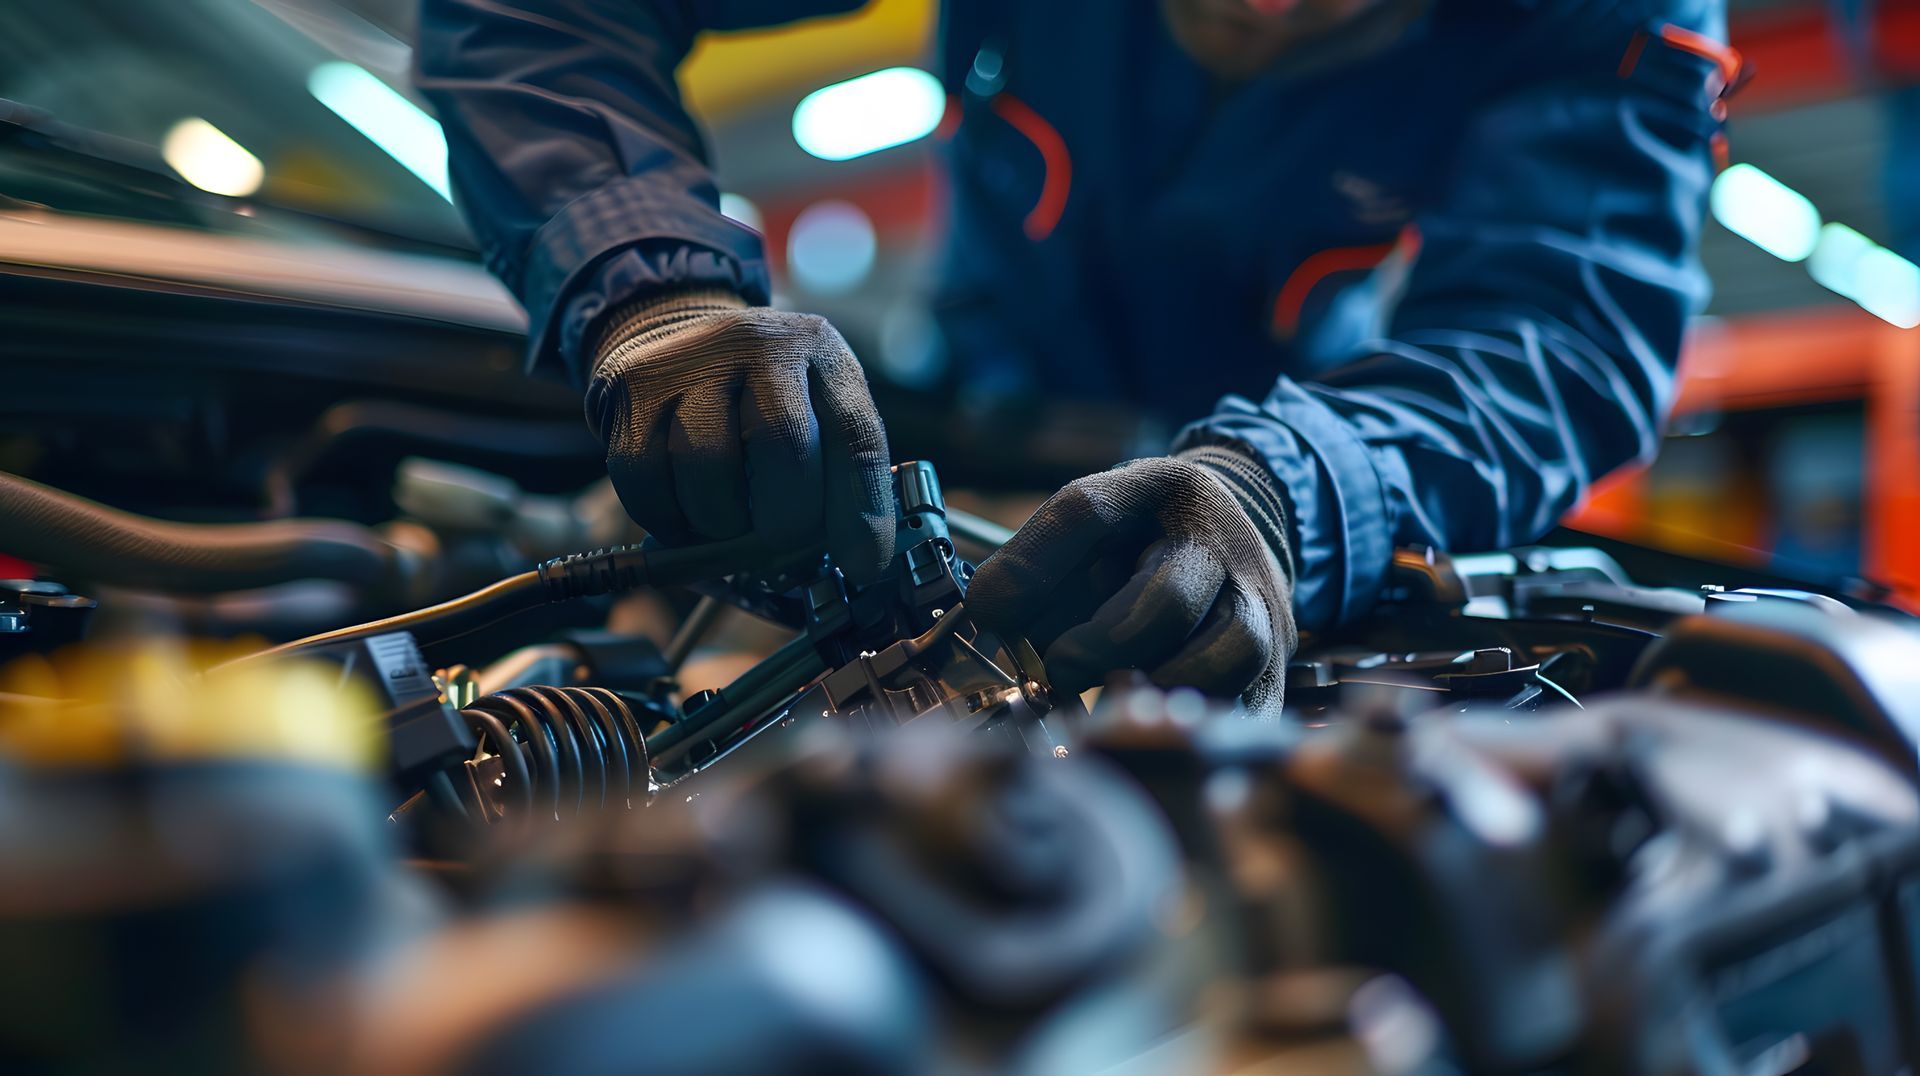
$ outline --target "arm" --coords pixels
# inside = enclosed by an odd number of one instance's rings
[[[770,297],[758,235],[722,216],[700,133],[681,104],[674,75],[700,28],[734,28],[857,7],[862,0],[423,0],[418,82],[436,105],[448,137],[452,185],[489,261],[528,311],[533,361],[559,355],[587,392],[587,421],[607,447],[609,476],[630,516],[664,541],[683,543],[753,536],[768,555],[822,541],[850,577],[876,576],[891,561],[894,531],[885,435],[858,362],[837,332],[819,318],[749,307]]]
[[[586,380],[587,327],[628,299],[651,292],[715,287],[765,304],[769,289],[759,236],[721,215],[702,135],[682,104],[674,74],[701,29],[733,29],[858,8],[860,0],[422,0],[416,82],[437,109],[448,140],[452,186],[492,269],[518,297],[529,314],[531,357],[540,362],[562,356],[579,381]]]
[[[1287,496],[1299,571],[1295,605],[1303,625],[1328,625],[1364,612],[1380,589],[1395,543],[1469,551],[1529,541],[1548,530],[1602,475],[1628,462],[1652,457],[1671,398],[1683,327],[1707,292],[1694,252],[1713,173],[1714,104],[1723,82],[1711,59],[1661,41],[1663,19],[1652,19],[1634,65],[1623,63],[1635,25],[1550,26],[1554,75],[1489,106],[1471,123],[1442,198],[1418,222],[1424,245],[1384,340],[1367,356],[1309,385],[1283,379],[1261,405],[1233,397],[1183,434],[1183,443],[1249,447],[1269,464]],[[1717,3],[1685,27],[1721,37]]]

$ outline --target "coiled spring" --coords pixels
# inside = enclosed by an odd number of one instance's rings
[[[563,819],[589,811],[630,809],[645,802],[652,789],[645,736],[632,703],[609,689],[594,687],[523,686],[482,697],[461,711],[479,740],[479,751],[468,767],[487,821],[510,817]]]

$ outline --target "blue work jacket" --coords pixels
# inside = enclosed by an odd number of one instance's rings
[[[1328,43],[1304,48],[1247,83],[1219,85],[1173,43],[1154,0],[948,0],[939,45],[958,126],[946,146],[952,204],[938,312],[961,377],[984,389],[1124,400],[1187,423],[1178,444],[1231,443],[1263,457],[1286,489],[1302,626],[1324,626],[1361,614],[1377,599],[1396,543],[1465,551],[1528,542],[1546,531],[1606,472],[1653,454],[1671,398],[1684,324],[1707,298],[1695,250],[1720,144],[1721,102],[1738,68],[1724,41],[1724,0],[1436,0],[1412,13],[1393,3]],[[680,103],[674,72],[701,30],[759,26],[861,6],[852,0],[423,0],[417,76],[447,130],[453,186],[490,263],[529,311],[534,359],[582,367],[585,329],[612,306],[655,288],[718,284],[765,303],[770,291],[760,236],[721,215],[701,133]]]

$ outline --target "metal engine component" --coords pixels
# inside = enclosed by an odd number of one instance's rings
[[[257,1067],[247,990],[268,963],[308,970],[270,993],[355,1072],[583,1069],[614,1057],[639,1070],[1023,1071],[1312,1069],[1339,1072],[1910,1072],[1920,1062],[1920,712],[1914,712],[1920,632],[1870,609],[1792,590],[1644,587],[1595,550],[1542,548],[1475,557],[1404,554],[1390,600],[1372,620],[1305,642],[1291,669],[1287,719],[1249,722],[1232,704],[1116,679],[1093,716],[1052,690],[1031,644],[986,633],[966,615],[967,564],[930,466],[899,467],[900,552],[891,575],[857,588],[817,555],[741,571],[731,548],[624,547],[569,557],[431,610],[344,629],[216,667],[198,686],[233,712],[204,729],[170,696],[136,734],[90,738],[49,700],[0,695],[0,740],[65,746],[251,743],[257,699],[215,692],[222,675],[272,677],[306,661],[300,692],[351,694],[362,711],[334,731],[379,731],[379,778],[318,776],[284,760],[141,759],[80,778],[0,764],[0,800],[35,808],[1,831],[37,898],[0,909],[1,984],[32,1025],[0,1019],[0,1062],[121,1054],[72,1048],[75,1035],[114,1036],[182,1063]],[[215,1023],[135,1027],[95,1004],[35,1001],[37,953],[74,963],[99,936],[144,936],[148,924],[210,946],[238,923],[246,938],[182,999]],[[656,585],[697,586],[707,597],[664,651],[634,637],[548,633],[484,670],[430,665],[465,633],[531,607]],[[726,687],[680,699],[672,677],[724,601],[791,629],[788,642]],[[310,824],[265,791],[324,799],[402,805],[343,843],[275,841]],[[172,979],[131,956],[90,966],[84,986],[121,982],[163,1016]],[[101,916],[54,901],[75,862],[126,891]],[[411,932],[409,946],[373,962],[332,943]],[[437,880],[437,924],[385,895]],[[632,1039],[649,1020],[686,1029],[658,1051]],[[304,893],[348,896],[321,917],[297,914]],[[59,1004],[93,1023],[59,1025]]]
[[[480,739],[479,750],[465,763],[466,779],[460,800],[462,809],[490,822],[508,817],[561,819],[590,810],[629,810],[643,805],[658,787],[652,781],[643,726],[646,711],[631,700],[603,687],[522,686],[479,698],[459,711]]]
[[[654,713],[665,725],[645,739],[645,755],[658,785],[672,785],[770,733],[807,724],[816,717],[874,727],[900,725],[932,714],[1011,737],[1042,755],[1066,749],[1060,724],[1083,712],[1076,698],[1056,698],[1047,686],[1038,658],[1023,640],[1003,640],[978,628],[965,616],[964,595],[973,567],[956,554],[937,477],[930,463],[909,461],[894,468],[899,550],[890,576],[863,587],[851,587],[839,571],[820,561],[773,575],[744,575],[716,584],[710,592],[799,632],[794,639],[732,685],[688,698],[677,713],[670,708]],[[676,652],[691,647],[691,639],[675,639]]]
[[[1920,1061],[1914,1005],[1920,962],[1920,789],[1910,771],[1912,728],[1872,708],[1861,688],[1920,661],[1920,637],[1904,626],[1797,602],[1682,621],[1643,663],[1656,689],[1613,693],[1524,717],[1493,703],[1403,716],[1393,689],[1377,689],[1316,729],[1221,722],[1196,702],[1136,688],[1108,700],[1094,716],[1085,747],[1130,771],[1175,820],[1193,871],[1214,879],[1239,941],[1250,1033],[1265,1034],[1260,1001],[1301,976],[1361,967],[1403,979],[1434,1007],[1455,1063],[1465,1071],[1650,1072],[1904,1072]]]
[[[0,580],[0,663],[28,653],[46,654],[80,641],[98,604],[94,599],[69,593],[65,586],[51,580]]]

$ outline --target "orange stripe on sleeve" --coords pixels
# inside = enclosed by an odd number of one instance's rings
[[[1064,212],[1071,187],[1072,161],[1065,141],[1048,121],[1023,102],[1004,92],[991,98],[992,109],[1033,143],[1041,154],[1045,168],[1042,190],[1036,203],[1025,219],[1024,230],[1029,240],[1040,241],[1051,235]]]

